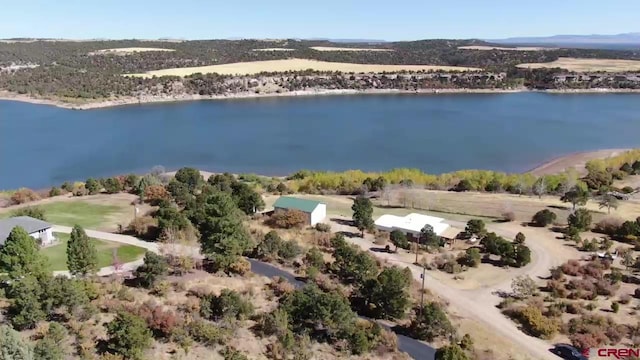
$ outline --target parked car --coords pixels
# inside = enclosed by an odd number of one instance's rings
[[[574,347],[570,345],[564,344],[558,344],[550,351],[565,360],[588,360],[588,358],[582,354],[579,350]]]

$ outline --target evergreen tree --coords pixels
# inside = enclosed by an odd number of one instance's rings
[[[144,350],[150,346],[152,341],[152,334],[144,320],[137,316],[126,312],[119,312],[115,319],[106,325],[107,331],[109,338],[108,345],[108,349],[115,353],[119,354],[128,359],[142,359]]]
[[[97,272],[97,251],[94,244],[86,234],[82,227],[77,225],[73,227],[67,246],[66,255],[67,253],[67,265],[71,274],[84,276]]]
[[[144,259],[144,264],[136,269],[135,274],[136,278],[139,280],[141,285],[148,288],[153,286],[158,277],[166,275],[168,271],[168,264],[165,258],[152,252],[146,251]]]
[[[467,360],[469,359],[465,352],[459,345],[455,344],[450,345],[439,348],[436,352],[435,359],[438,360]]]
[[[35,277],[28,275],[12,282],[8,296],[14,300],[8,310],[12,325],[18,330],[29,329],[34,328],[37,322],[45,319],[45,315],[40,300],[42,296],[42,288]]]
[[[27,341],[23,340],[19,333],[5,325],[0,325],[0,360],[33,360],[34,358],[32,347]]]
[[[361,237],[364,237],[364,231],[372,229],[374,225],[373,217],[373,207],[372,203],[370,199],[363,196],[358,196],[354,201],[352,207],[353,213],[352,217],[354,224],[361,232]]]
[[[46,274],[48,265],[47,260],[39,251],[39,247],[34,238],[30,236],[22,227],[15,227],[10,233],[2,247],[0,247],[0,272],[7,273],[10,279],[18,279],[29,274],[39,278]]]
[[[396,318],[402,318],[410,303],[408,289],[411,282],[411,273],[408,268],[402,269],[395,267],[386,268],[374,279],[367,280],[359,287],[359,297],[362,299],[365,311],[370,312],[373,317],[389,319]]]

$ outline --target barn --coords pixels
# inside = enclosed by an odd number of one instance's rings
[[[2,246],[12,230],[16,227],[22,227],[29,235],[37,240],[41,246],[51,245],[55,240],[52,231],[52,225],[44,221],[26,216],[19,216],[0,220],[0,246]]]
[[[280,196],[274,204],[274,212],[293,210],[299,210],[307,215],[307,220],[309,225],[314,226],[318,223],[322,222],[326,217],[326,204],[317,201],[285,196]]]
[[[443,238],[451,240],[455,239],[460,232],[460,230],[455,228],[444,222],[445,219],[416,213],[412,213],[403,217],[387,214],[380,216],[375,222],[375,226],[379,231],[391,232],[395,230],[399,230],[406,234],[411,242],[420,237],[421,231],[426,225],[430,225],[433,229],[435,233]]]

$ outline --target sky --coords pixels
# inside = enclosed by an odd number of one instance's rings
[[[613,34],[640,31],[640,23],[637,16],[640,12],[640,0],[538,0],[534,1],[490,0],[326,0],[319,1],[299,0],[36,0],[12,1],[0,0],[0,38],[35,37],[78,39],[100,38],[119,39],[151,39],[167,37],[189,39],[240,38],[321,38],[344,39],[377,39],[393,41],[437,38],[462,39],[472,38],[489,39],[523,36],[547,36],[561,34]]]

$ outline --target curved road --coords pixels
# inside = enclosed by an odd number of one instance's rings
[[[416,360],[431,360],[435,359],[435,349],[426,344],[419,341],[397,333],[399,350],[408,354]],[[140,240],[132,236],[91,230],[84,230],[89,237],[141,247],[156,253],[160,252],[158,244]],[[248,259],[251,264],[251,271],[259,275],[269,277],[281,277],[287,280],[297,288],[304,286],[305,282],[299,280],[292,274],[267,263],[252,259]],[[141,260],[137,260],[123,265],[122,271],[134,270],[144,262]],[[70,233],[73,228],[66,226],[53,225],[53,231],[61,233]],[[104,267],[98,273],[99,276],[106,276],[117,271],[112,267]],[[68,271],[56,271],[55,275],[68,275]],[[195,253],[200,251],[196,248],[188,249]],[[390,330],[392,329],[387,325],[380,323],[380,325]]]

